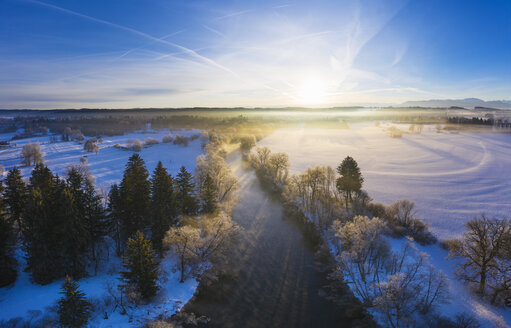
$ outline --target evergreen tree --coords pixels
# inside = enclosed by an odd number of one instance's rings
[[[337,188],[340,193],[344,193],[347,205],[352,199],[352,192],[358,192],[361,190],[363,181],[364,181],[357,163],[351,156],[347,156],[337,168],[337,172],[341,175],[336,182]]]
[[[86,299],[84,293],[78,290],[78,284],[68,276],[67,275],[65,281],[62,287],[63,291],[60,293],[64,295],[58,302],[58,308],[59,322],[61,326],[76,328],[85,326],[89,320],[91,308],[91,304]]]
[[[14,230],[12,225],[13,221],[9,219],[8,215],[6,213],[6,203],[3,194],[3,184],[0,179],[0,287],[6,286],[12,283],[16,280],[17,274],[16,260],[13,256],[13,246],[15,238]]]
[[[111,188],[109,193],[108,210],[108,226],[110,230],[112,236],[116,243],[116,251],[118,256],[120,256],[122,252],[121,245],[122,247],[122,220],[123,216],[122,211],[122,206],[121,202],[119,189],[116,183]]]
[[[61,216],[57,215],[57,210],[61,207],[58,203],[58,178],[54,177],[49,169],[43,165],[37,165],[32,172],[27,199],[22,222],[23,243],[25,251],[27,255],[27,265],[32,274],[32,278],[36,283],[43,284],[49,283],[55,279],[59,278],[64,270],[62,266],[63,259],[61,258],[62,238],[64,231],[63,225],[60,221]]]
[[[138,154],[134,154],[130,158],[128,162],[119,188],[123,223],[123,239],[125,240],[132,235],[138,230],[144,231],[148,224],[150,213],[150,181],[148,180],[149,174],[146,169],[144,161]]]
[[[217,190],[213,180],[209,174],[208,174],[205,179],[202,186],[201,190],[202,210],[205,213],[211,213],[215,212],[218,206],[217,201]]]
[[[176,214],[177,216],[175,196],[173,189],[173,179],[159,161],[157,166],[153,174],[151,181],[151,213],[152,215],[151,230],[152,243],[154,247],[162,257],[162,241],[166,233],[170,227],[176,224]]]
[[[151,250],[151,242],[145,238],[141,231],[137,231],[133,238],[128,239],[126,252],[123,258],[123,267],[127,270],[122,272],[121,271],[122,280],[124,283],[124,287],[133,287],[138,294],[144,299],[149,299],[156,295],[158,288],[157,284],[158,276],[158,267],[159,263],[155,260],[156,256],[155,252]]]
[[[195,183],[194,185],[192,174],[188,172],[184,166],[182,166],[176,178],[177,192],[176,199],[177,197],[177,203],[180,209],[181,214],[188,215],[195,215],[198,209],[198,205],[194,195]]]
[[[73,167],[68,172],[67,184],[73,194],[74,202],[75,212],[79,217],[78,219],[84,227],[86,234],[80,238],[86,237],[87,246],[90,252],[91,258],[95,263],[97,270],[98,259],[97,257],[98,245],[108,232],[108,224],[105,211],[101,202],[101,198],[96,192],[92,183],[84,173]]]
[[[26,198],[26,188],[25,184],[22,179],[21,171],[15,167],[9,171],[5,180],[6,187],[4,195],[7,206],[7,210],[8,218],[11,222],[16,222],[19,230],[21,227],[21,216],[23,211],[24,205]]]
[[[62,261],[63,273],[71,276],[75,279],[85,276],[86,260],[86,256],[88,249],[88,237],[86,224],[83,213],[79,212],[80,208],[78,200],[74,198],[72,190],[67,186],[65,182],[60,182],[58,187],[57,198],[59,208],[55,213],[57,220],[56,224],[62,224],[62,230],[55,230],[54,236],[60,241],[58,259]]]

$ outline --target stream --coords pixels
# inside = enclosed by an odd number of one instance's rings
[[[321,287],[327,284],[325,274],[316,270],[313,246],[304,237],[303,233],[293,221],[285,219],[283,206],[262,189],[253,170],[242,167],[240,157],[237,156],[229,161],[240,181],[239,201],[234,209],[233,218],[244,230],[232,261],[236,267],[237,275],[231,279],[221,278],[219,282],[207,287],[185,306],[185,311],[206,316],[211,319],[207,327],[350,327],[350,321],[343,316],[343,311],[333,302],[320,295]]]

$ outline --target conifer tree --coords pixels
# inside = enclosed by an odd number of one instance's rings
[[[159,253],[160,257],[162,256],[162,241],[166,233],[170,227],[176,224],[176,204],[174,192],[173,179],[159,161],[157,166],[153,174],[151,181],[151,213],[152,215],[151,230],[152,243],[154,247]]]
[[[205,213],[211,213],[215,212],[218,206],[217,201],[217,190],[213,180],[209,174],[208,174],[205,179],[202,186],[201,190],[202,210]]]
[[[6,203],[3,194],[3,184],[0,179],[0,287],[6,286],[14,282],[17,276],[16,261],[13,255],[14,234],[13,230],[12,220],[10,220],[6,212]]]
[[[347,156],[338,167],[337,172],[342,176],[337,179],[336,183],[338,191],[345,194],[346,204],[352,200],[352,192],[358,192],[362,189],[362,184],[364,181],[357,163],[351,156]]]
[[[95,262],[97,268],[98,261],[97,257],[98,245],[101,241],[108,231],[108,223],[106,219],[106,214],[99,196],[96,192],[89,178],[82,172],[73,167],[68,172],[67,184],[73,195],[74,201],[75,213],[80,217],[76,219],[82,223],[86,232],[85,236],[81,236],[81,238],[87,237],[87,246],[90,252],[91,259]]]
[[[58,301],[58,308],[59,322],[61,326],[66,327],[78,328],[86,325],[90,317],[91,305],[86,299],[84,293],[78,290],[78,284],[68,276],[67,275],[65,281],[62,287],[62,293],[63,297]]]
[[[9,171],[5,180],[5,190],[4,195],[7,206],[7,210],[8,218],[11,222],[16,222],[19,230],[21,227],[21,216],[23,211],[24,205],[26,198],[26,186],[23,180],[22,181],[21,171],[15,167]]]
[[[56,211],[61,207],[57,200],[58,178],[54,177],[49,169],[43,165],[37,165],[32,172],[27,199],[22,222],[23,243],[27,256],[27,265],[32,274],[32,278],[36,283],[43,284],[49,283],[55,279],[59,278],[64,270],[62,266],[63,260],[61,256],[62,241],[61,237],[65,232],[63,225],[60,221],[61,216],[57,215]]]
[[[108,225],[111,234],[116,243],[116,251],[118,256],[120,256],[122,252],[122,206],[121,202],[119,189],[116,183],[111,188],[109,193],[108,202]]]
[[[129,238],[127,244],[127,248],[123,257],[123,266],[126,270],[121,273],[124,288],[125,287],[133,287],[137,293],[139,293],[142,298],[147,300],[155,296],[158,289],[157,283],[158,277],[158,267],[159,263],[155,260],[156,256],[155,252],[151,250],[151,242],[145,238],[141,231],[137,231],[132,238]]]
[[[146,170],[144,160],[137,154],[133,154],[128,161],[119,189],[123,222],[123,239],[125,240],[132,235],[138,230],[144,231],[148,224],[150,213],[150,181],[148,180],[149,174]]]
[[[195,215],[198,209],[198,205],[194,195],[195,183],[194,185],[192,174],[188,172],[184,166],[182,166],[176,178],[177,196],[176,194],[177,201],[177,205],[179,206],[181,214],[188,215]]]

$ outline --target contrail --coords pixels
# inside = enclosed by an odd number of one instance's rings
[[[172,42],[158,38],[143,32],[136,30],[132,28],[121,25],[86,15],[67,9],[57,6],[40,1],[36,0],[27,0],[30,2],[38,4],[42,6],[48,7],[56,10],[85,19],[106,25],[129,32],[153,41],[172,46],[181,50],[191,56],[209,64],[213,66],[229,73],[235,76],[239,76],[235,72],[211,59],[201,55],[192,50],[188,48]]]
[[[134,48],[133,48],[123,53],[123,54],[113,60],[116,60],[120,59],[124,57],[130,53],[137,50],[144,48],[146,46],[142,46]],[[172,36],[176,35],[185,31],[186,30],[180,30],[175,32],[174,32],[159,38],[160,41],[164,40]],[[147,44],[148,45],[155,43],[157,41],[153,41]]]
[[[250,12],[250,10],[244,10],[242,11],[234,12],[226,15],[215,18],[214,21],[218,21],[223,19],[232,17],[244,14]]]
[[[206,25],[202,25],[203,27],[212,32],[224,38],[227,38],[226,35],[217,30],[210,27]]]

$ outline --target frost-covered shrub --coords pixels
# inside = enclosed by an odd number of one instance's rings
[[[118,143],[113,146],[113,147],[118,149],[121,148],[121,145]]]
[[[244,153],[249,153],[254,146],[255,148],[256,143],[256,139],[255,136],[251,135],[247,135],[249,136],[244,136],[240,138],[240,150]]]
[[[388,223],[388,226],[394,237],[400,237],[409,236],[422,245],[434,244],[437,240],[435,236],[430,232],[427,224],[417,218],[415,208],[415,203],[405,199],[403,200],[399,200],[387,207],[386,212],[384,216]]]
[[[23,164],[27,165],[28,166],[32,165],[32,163],[35,165],[44,163],[40,145],[39,143],[29,143],[25,145],[24,145],[21,152],[21,156],[23,160]]]
[[[173,137],[172,134],[169,133],[169,134],[163,137],[162,139],[162,143],[169,143],[173,141]]]
[[[88,152],[94,152],[98,153],[99,152],[99,148],[96,142],[96,138],[92,138],[94,139],[89,139],[85,142],[84,146],[84,150],[85,150]]]
[[[80,158],[80,163],[85,164],[88,162],[88,161],[87,157],[83,156]]]
[[[188,146],[189,142],[189,138],[188,138],[184,136],[176,135],[173,141],[173,144],[178,145]]]
[[[133,139],[135,140],[130,140],[128,143],[128,149],[133,150],[131,151],[139,152],[141,151],[143,146],[142,142],[138,139]]]
[[[144,141],[144,144],[147,145],[154,145],[159,143],[156,139],[151,137],[147,137]]]
[[[200,136],[201,135],[196,134],[192,135],[189,139],[191,141],[197,140]]]

